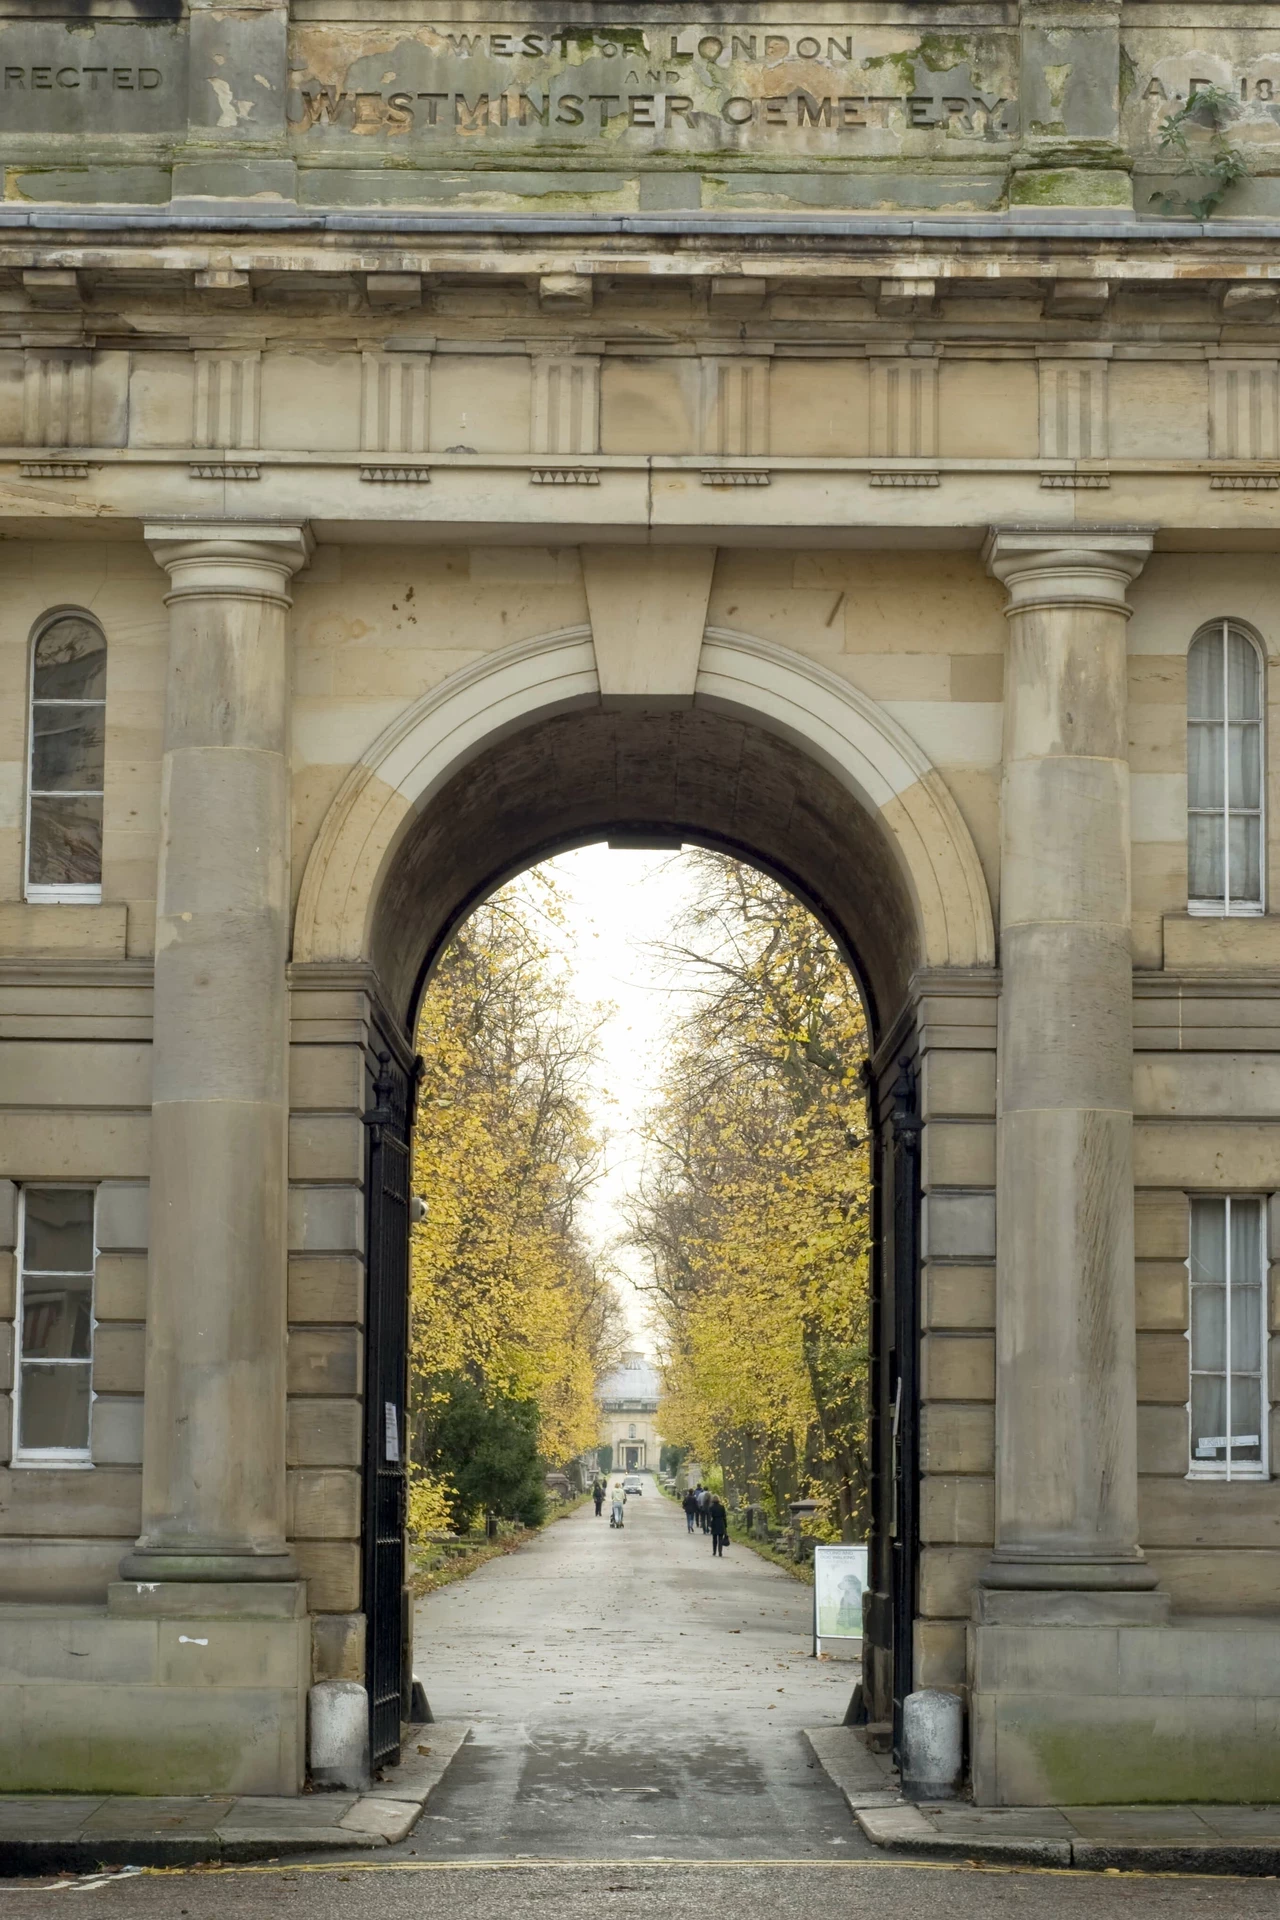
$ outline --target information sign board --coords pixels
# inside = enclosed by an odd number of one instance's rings
[[[834,1650],[849,1654],[856,1650],[850,1643],[861,1644],[863,1628],[862,1597],[868,1583],[868,1549],[866,1545],[820,1545],[815,1548],[814,1565],[815,1652],[820,1653],[828,1642]]]

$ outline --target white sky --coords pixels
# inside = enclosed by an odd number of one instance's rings
[[[664,1041],[671,1015],[682,998],[646,946],[664,938],[688,896],[689,880],[682,856],[669,852],[611,850],[602,843],[563,854],[546,863],[561,883],[566,917],[563,951],[572,971],[572,992],[584,1004],[611,1002],[614,1009],[601,1035],[602,1069],[591,1102],[596,1128],[608,1136],[605,1174],[595,1188],[582,1215],[586,1230],[600,1253],[611,1250],[622,1229],[617,1205],[639,1172],[640,1148],[636,1122],[655,1092],[664,1065]],[[623,1304],[637,1346],[654,1351],[645,1302],[633,1288],[625,1288]],[[623,1251],[613,1255],[623,1270],[642,1271],[636,1257]]]

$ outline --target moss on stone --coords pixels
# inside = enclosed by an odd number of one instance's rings
[[[1107,207],[1128,208],[1132,206],[1132,183],[1128,173],[1120,170],[1085,168],[1059,168],[1014,172],[1010,183],[1009,200],[1011,206],[1046,207]]]
[[[973,60],[975,52],[973,44],[962,36],[933,33],[922,34],[915,57],[931,72],[949,72],[964,62]]]
[[[601,47],[606,45],[616,48],[619,54],[629,54],[643,61],[650,61],[654,57],[646,42],[644,32],[629,27],[600,32],[588,29],[568,34],[568,40],[584,57],[598,53]]]
[[[233,1729],[223,1724],[194,1726],[183,1722],[180,1732],[171,1731],[161,1744],[140,1738],[126,1728],[114,1732],[95,1723],[90,1736],[79,1730],[62,1737],[42,1729],[21,1748],[0,1751],[0,1792],[42,1792],[155,1796],[237,1791],[236,1781],[242,1775],[246,1727]]]
[[[1271,1803],[1280,1798],[1280,1752],[1271,1743],[1248,1740],[1161,1738],[1159,1728],[1144,1720],[1129,1726],[1102,1716],[1096,1724],[1083,1720],[1070,1724],[1021,1725],[1018,1732],[1042,1772],[1048,1804],[1074,1806],[1115,1804]]]
[[[908,95],[916,91],[915,65],[917,54],[916,49],[903,49],[896,52],[867,57],[862,63],[867,71],[892,69]]]

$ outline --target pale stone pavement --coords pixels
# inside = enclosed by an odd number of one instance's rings
[[[801,1728],[841,1719],[858,1671],[852,1664],[811,1658],[811,1590],[738,1543],[714,1560],[708,1536],[688,1534],[684,1514],[646,1478],[646,1494],[630,1500],[621,1533],[585,1506],[519,1552],[418,1603],[417,1668],[438,1717],[471,1722],[473,1736],[454,1761],[415,1835],[419,1855],[596,1857],[828,1857],[871,1851],[802,1739]]]

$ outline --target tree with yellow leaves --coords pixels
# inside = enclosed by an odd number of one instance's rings
[[[719,1464],[732,1491],[775,1507],[801,1492],[819,1497],[821,1532],[850,1540],[865,1537],[868,1504],[867,1395],[870,1178],[862,1068],[867,1048],[864,1012],[853,976],[833,939],[806,908],[768,876],[724,855],[694,852],[695,897],[663,950],[675,976],[694,989],[693,1007],[674,1024],[670,1072],[649,1123],[645,1171],[631,1209],[631,1241],[644,1254],[666,1346],[662,1432],[669,1441],[689,1446],[704,1465]]]
[[[584,1093],[595,1064],[598,1019],[573,1001],[554,942],[561,911],[554,879],[544,868],[508,884],[473,912],[441,955],[422,1005],[417,1044],[425,1062],[414,1141],[414,1190],[428,1196],[428,1219],[413,1228],[411,1252],[411,1527],[466,1521],[474,1507],[439,1449],[450,1427],[440,1411],[449,1399],[487,1405],[510,1438],[527,1428],[545,1465],[564,1466],[597,1441],[595,1382],[614,1356],[615,1291],[590,1254],[579,1224],[580,1202],[599,1169],[600,1145],[589,1124]]]

